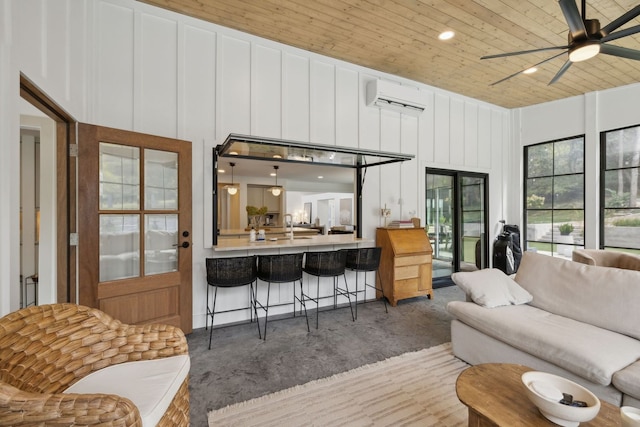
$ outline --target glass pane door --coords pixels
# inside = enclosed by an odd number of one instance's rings
[[[176,212],[178,207],[178,153],[144,149],[144,162],[141,161],[141,148],[101,142],[99,147],[100,205],[100,281],[103,282],[177,271],[178,248],[178,217]],[[140,185],[141,168],[144,172],[144,188]],[[141,191],[144,191],[144,210],[141,209]],[[144,235],[144,241],[140,240],[140,235]],[[144,272],[141,271],[141,257]]]
[[[472,176],[460,176],[461,198],[460,208],[461,216],[460,266],[459,271],[473,271],[488,266],[485,253],[482,249],[486,246],[486,235],[485,231],[486,221],[485,178]]]
[[[453,259],[454,247],[452,238],[454,225],[453,218],[453,208],[452,204],[454,189],[454,175],[431,174],[427,173],[426,198],[426,213],[427,231],[433,250],[433,278],[446,277],[450,276],[453,272]]]
[[[449,170],[427,169],[426,178],[426,214],[427,230],[433,250],[433,278],[436,285],[439,279],[447,282],[452,273],[459,271],[471,271],[488,267],[487,221],[487,175],[475,173]]]

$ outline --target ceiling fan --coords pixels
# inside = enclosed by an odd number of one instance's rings
[[[640,61],[640,50],[635,50],[606,43],[640,32],[640,24],[615,32],[618,28],[640,15],[640,4],[601,28],[599,20],[595,19],[585,19],[586,0],[582,0],[582,16],[574,0],[559,0],[559,4],[569,28],[567,45],[559,46],[554,46],[536,49],[484,56],[480,59],[490,59],[551,50],[562,50],[564,51],[525,69],[517,72],[491,84],[491,86],[501,83],[527,70],[552,60],[568,52],[569,58],[552,79],[549,84],[553,84],[568,70],[572,63],[587,60],[601,53]]]

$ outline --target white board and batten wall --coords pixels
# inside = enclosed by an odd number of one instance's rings
[[[510,187],[510,199],[514,202],[508,206],[509,215],[522,223],[523,201],[522,193],[524,172],[523,157],[523,147],[534,144],[582,135],[585,137],[585,246],[591,248],[599,247],[599,207],[600,136],[601,132],[640,124],[640,111],[637,107],[637,99],[640,99],[640,83],[627,86],[564,99],[523,108],[512,111],[514,135],[514,143],[520,147],[513,152],[512,164],[519,166],[511,169],[511,181],[518,184]]]
[[[1,73],[0,80],[2,165],[18,162],[19,149],[3,149],[17,139],[19,95],[16,73],[23,72],[79,121],[193,141],[193,158],[194,328],[205,326],[205,258],[214,254],[211,248],[212,222],[211,201],[212,151],[230,132],[412,154],[416,156],[414,161],[371,168],[367,173],[363,199],[363,234],[373,239],[376,227],[384,224],[378,210],[386,203],[395,220],[415,210],[424,222],[424,171],[426,166],[489,173],[491,227],[506,214],[511,174],[509,160],[517,154],[512,152],[509,110],[401,78],[297,49],[156,8],[133,0],[64,1],[55,3],[30,0],[0,0],[4,28],[0,37]],[[365,101],[366,83],[379,78],[415,88],[425,97],[426,111],[419,117],[367,106]],[[2,236],[13,236],[18,222],[19,194],[11,177],[12,169],[1,168],[0,196],[12,206],[0,208]],[[16,257],[4,256],[19,250],[15,242],[0,248],[0,275],[1,315],[15,308],[3,302],[12,291],[10,284],[19,267]],[[231,316],[228,321],[242,320]]]

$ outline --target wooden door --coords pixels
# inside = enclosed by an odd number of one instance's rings
[[[98,308],[127,324],[164,323],[179,326],[186,334],[192,331],[192,250],[191,246],[192,220],[191,202],[192,172],[191,142],[84,124],[78,124],[78,206],[79,300],[80,304]]]

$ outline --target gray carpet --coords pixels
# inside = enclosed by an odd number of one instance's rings
[[[358,320],[352,322],[349,307],[320,312],[319,329],[314,329],[315,313],[310,312],[311,333],[307,333],[304,317],[291,318],[270,322],[266,342],[259,339],[255,323],[214,329],[212,349],[207,351],[209,331],[202,329],[195,330],[188,338],[191,361],[190,382],[191,426],[207,427],[207,413],[215,409],[349,370],[408,352],[415,351],[450,341],[450,318],[445,308],[447,301],[464,299],[464,294],[459,288],[452,286],[434,290],[434,299],[422,297],[399,301],[397,308],[389,306],[389,313],[385,313],[384,306],[380,301],[369,302],[358,306]]]

